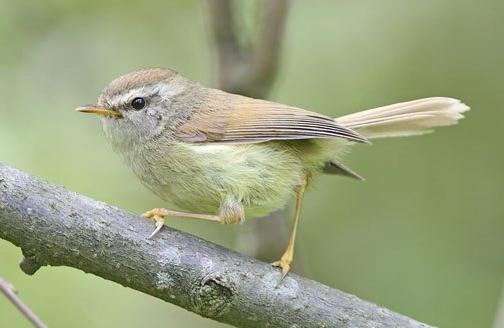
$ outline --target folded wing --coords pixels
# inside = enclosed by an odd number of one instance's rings
[[[185,142],[202,143],[216,142],[221,143],[255,143],[273,140],[288,140],[322,138],[341,138],[352,141],[361,142],[367,142],[366,138],[349,128],[338,123],[332,118],[310,111],[277,103],[261,100],[230,94],[216,90],[212,90],[207,99],[191,119],[180,127],[177,132],[177,137]]]

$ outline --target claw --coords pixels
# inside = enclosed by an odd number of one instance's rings
[[[278,267],[282,269],[282,272],[281,277],[279,283],[281,283],[290,270],[291,269],[290,265],[291,261],[283,260],[285,259],[281,259],[278,261],[276,261],[270,264],[273,266]]]
[[[155,229],[148,238],[149,239],[151,239],[161,230],[165,223],[165,218],[160,216],[154,216],[155,224],[156,228]]]
[[[161,208],[157,208],[146,212],[142,214],[142,217],[149,219],[153,219],[155,222],[155,229],[147,239],[151,239],[161,230],[165,223],[165,218],[168,214],[168,210]]]

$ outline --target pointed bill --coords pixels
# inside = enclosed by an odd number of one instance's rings
[[[123,117],[123,116],[120,112],[108,109],[102,106],[96,105],[85,105],[77,108],[76,107],[76,111],[84,113],[90,113],[102,116],[107,116],[118,117],[118,118]]]

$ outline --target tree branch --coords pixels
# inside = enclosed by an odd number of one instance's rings
[[[240,327],[374,327],[430,327],[423,324],[319,283],[290,273],[279,285],[280,272],[269,265],[171,228],[166,228],[153,240],[146,239],[153,225],[139,217],[109,205],[94,200],[30,176],[0,163],[0,237],[22,248],[24,256],[29,259],[28,274],[33,274],[40,265],[70,266],[151,295],[209,318]]]
[[[32,323],[34,327],[39,328],[47,328],[47,326],[38,318],[36,314],[31,311],[29,307],[25,305],[17,295],[14,287],[2,278],[0,276],[0,292],[2,292],[27,319]]]
[[[209,24],[217,53],[219,87],[229,92],[260,98],[266,97],[274,81],[278,64],[278,60],[289,1],[285,0],[262,0],[261,5],[261,18],[259,24],[260,30],[255,41],[250,44],[240,44],[239,31],[236,22],[236,16],[232,8],[235,3],[231,0],[207,0]]]

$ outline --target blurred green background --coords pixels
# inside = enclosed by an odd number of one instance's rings
[[[307,197],[297,245],[298,254],[308,277],[434,325],[445,327],[492,327],[498,307],[504,275],[504,154],[502,145],[504,73],[504,2],[500,0],[475,1],[471,0],[364,0],[356,1],[294,1],[289,14],[279,76],[270,98],[334,116],[405,100],[438,95],[461,98],[473,108],[459,126],[441,129],[430,135],[408,139],[379,140],[371,147],[358,145],[345,162],[367,178],[366,184],[334,176],[320,180]],[[212,84],[213,57],[200,1],[69,1],[65,0],[29,1],[0,0],[0,161],[76,191],[138,213],[164,204],[145,189],[106,144],[98,120],[73,112],[76,106],[94,101],[102,87],[114,77],[140,67],[167,66],[206,84]],[[31,278],[17,268],[20,250],[0,239],[0,275],[18,287],[21,297],[51,327],[132,327],[151,326],[218,327],[222,326],[169,304],[102,279],[67,267],[44,268]],[[235,235],[248,225],[231,227],[174,218],[170,225],[234,249]],[[23,317],[0,295],[0,327],[30,327]]]

